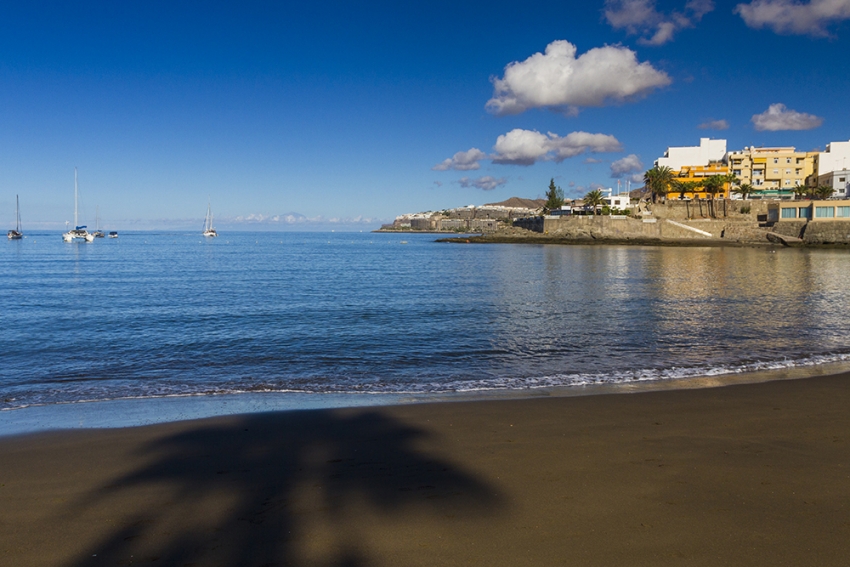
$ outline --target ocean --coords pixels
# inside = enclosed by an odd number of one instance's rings
[[[122,232],[118,239],[99,239],[92,243],[64,243],[58,233],[29,233],[24,240],[0,243],[0,329],[0,415],[84,402],[186,398],[298,400],[301,407],[369,403],[369,395],[429,397],[456,393],[525,392],[609,384],[649,383],[850,361],[850,319],[846,312],[850,257],[844,249],[692,248],[627,246],[475,245],[437,243],[435,234],[229,232],[210,240],[189,232]]]

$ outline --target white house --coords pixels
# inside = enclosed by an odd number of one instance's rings
[[[818,176],[817,186],[823,185],[832,187],[833,191],[833,197],[850,197],[850,169],[841,169],[829,172]]]
[[[685,166],[706,166],[714,162],[723,162],[726,158],[727,152],[726,148],[727,140],[714,140],[707,138],[700,138],[700,146],[674,147],[668,147],[663,157],[658,158],[654,164],[660,167],[664,166],[668,167],[674,171],[679,171]]]
[[[826,145],[826,151],[817,153],[817,167],[815,172],[818,177],[831,172],[850,168],[850,141],[845,142],[831,142]]]

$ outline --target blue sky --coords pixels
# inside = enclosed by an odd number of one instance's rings
[[[203,217],[209,196],[220,224],[253,228],[372,227],[401,213],[543,195],[551,177],[573,197],[593,186],[616,186],[612,166],[623,180],[644,170],[671,145],[696,145],[700,137],[727,138],[730,150],[749,145],[793,145],[807,151],[850,136],[850,0],[755,0],[748,2],[618,0],[558,3],[530,2],[327,2],[316,5],[281,2],[239,2],[7,3],[0,12],[0,219],[14,220],[14,194],[20,194],[24,227],[62,228],[73,216],[73,169],[77,166],[85,221],[92,224],[96,205],[107,228],[195,227]],[[297,223],[285,223],[288,213],[303,215]]]

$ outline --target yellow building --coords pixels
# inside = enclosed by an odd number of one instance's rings
[[[747,184],[753,187],[752,197],[794,198],[795,186],[805,187],[807,178],[814,172],[814,160],[819,152],[797,152],[794,147],[759,148],[747,147],[741,151],[731,152],[728,157],[729,169],[739,180],[741,184]]]
[[[707,165],[691,166],[682,166],[680,170],[673,172],[675,181],[685,183],[691,182],[703,184],[707,178],[717,175],[724,176],[729,173],[729,167],[725,164],[721,162],[712,162]],[[706,192],[704,186],[700,186],[684,192],[684,199],[705,199],[712,198],[711,194]],[[676,188],[675,182],[670,185],[667,195],[667,200],[679,200],[682,196],[681,191]],[[724,183],[722,191],[717,193],[713,198],[729,198],[730,187],[729,183]]]

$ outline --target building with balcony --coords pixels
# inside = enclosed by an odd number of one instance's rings
[[[707,178],[714,176],[726,176],[729,172],[729,167],[723,163],[716,162],[705,165],[689,165],[681,166],[679,170],[674,171],[674,176],[676,181],[684,183],[692,182],[696,183],[703,184]],[[721,192],[712,195],[706,191],[703,185],[697,187],[682,194],[681,190],[676,189],[676,183],[672,183],[666,195],[668,200],[685,199],[730,198],[730,187],[729,183],[724,183]]]
[[[729,152],[728,157],[729,171],[739,179],[741,184],[748,184],[754,188],[750,198],[784,198],[789,199],[794,197],[796,187],[806,187],[807,180],[814,170],[814,163],[817,152],[799,152],[793,147],[782,147],[764,148],[746,147],[741,151]]]

